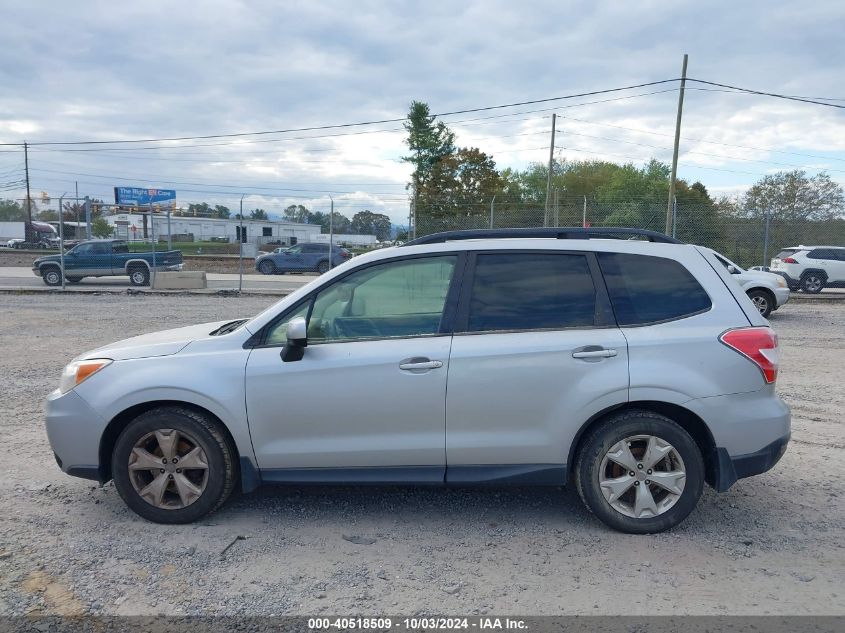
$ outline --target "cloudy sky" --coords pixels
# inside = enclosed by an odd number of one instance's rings
[[[0,50],[0,143],[147,139],[277,130],[402,118],[411,99],[427,101],[436,114],[678,78],[683,53],[690,53],[689,77],[768,91],[828,99],[845,106],[845,3],[835,0],[702,3],[698,2],[345,2],[207,1],[61,2],[0,0],[3,40]],[[398,223],[406,216],[408,167],[398,159],[404,153],[401,123],[223,139],[107,145],[37,145],[29,152],[33,192],[57,196],[67,191],[111,200],[115,184],[176,188],[180,202],[204,201],[234,206],[246,192],[245,209],[260,206],[273,213],[294,202],[325,210],[331,193],[339,210],[350,215],[364,208],[386,212]],[[690,83],[685,102],[679,177],[701,181],[716,193],[738,192],[765,174],[784,169],[824,170],[845,183],[845,110],[710,89]],[[443,117],[458,134],[458,144],[477,146],[493,155],[500,168],[547,160],[551,112],[558,113],[558,158],[643,162],[652,156],[669,161],[678,95],[675,83],[603,95]],[[0,196],[22,197],[23,151],[0,145]]]

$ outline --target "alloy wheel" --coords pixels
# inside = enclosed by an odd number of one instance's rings
[[[765,315],[768,309],[768,300],[764,296],[758,295],[754,296],[752,300],[755,306],[762,315]]]
[[[128,467],[131,483],[138,495],[148,503],[158,508],[172,510],[189,506],[201,497],[208,483],[209,469],[207,456],[196,440],[188,434],[174,429],[159,429],[145,435],[137,441],[129,456]]]
[[[653,435],[635,435],[619,441],[608,450],[601,462],[599,472],[600,489],[606,501],[614,510],[628,517],[639,518],[656,517],[666,512],[675,505],[683,493],[686,480],[686,470],[679,452],[670,444],[661,438]]]

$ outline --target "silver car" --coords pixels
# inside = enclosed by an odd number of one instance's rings
[[[790,434],[790,411],[775,392],[779,349],[775,333],[711,251],[644,233],[650,241],[608,239],[598,230],[578,232],[493,232],[442,234],[357,256],[250,319],[199,325],[130,338],[76,357],[47,401],[47,431],[59,465],[68,474],[106,482],[111,479],[129,508],[149,520],[165,523],[192,522],[221,506],[236,487],[247,493],[263,483],[308,484],[565,485],[573,481],[587,507],[605,524],[628,533],[654,533],[676,526],[695,508],[705,483],[724,492],[740,478],[768,471],[784,453]]]

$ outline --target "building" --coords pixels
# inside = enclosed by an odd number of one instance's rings
[[[173,215],[168,219],[167,214],[154,214],[119,213],[103,217],[115,228],[114,237],[133,241],[150,240],[152,228],[156,239],[165,239],[171,235],[172,241],[181,242],[213,241],[237,243],[243,227],[244,242],[259,245],[271,244],[282,245],[290,245],[300,242],[316,241],[321,229],[320,225],[315,225],[273,220],[225,219],[179,216]],[[150,217],[154,225],[150,226]]]
[[[333,238],[334,245],[349,246],[372,247],[376,245],[378,241],[376,235],[364,234],[342,234],[334,233]],[[315,242],[328,243],[330,236],[329,234],[318,234],[311,240]]]

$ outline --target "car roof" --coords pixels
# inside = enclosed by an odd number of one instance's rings
[[[809,250],[822,248],[833,249],[845,249],[845,246],[823,245],[802,245],[798,246],[787,247],[780,250]]]

